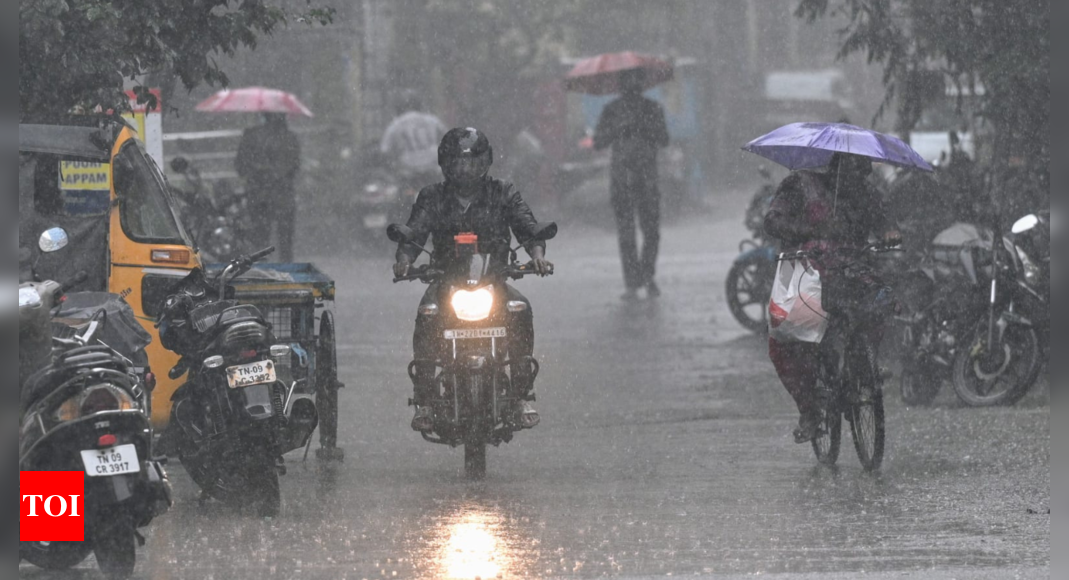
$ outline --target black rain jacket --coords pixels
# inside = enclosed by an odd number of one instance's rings
[[[454,236],[463,233],[475,233],[479,238],[481,250],[492,252],[494,262],[504,264],[508,259],[508,249],[514,233],[518,240],[527,240],[533,235],[536,221],[531,209],[511,183],[487,177],[484,182],[482,191],[475,195],[466,212],[455,195],[453,187],[445,183],[433,184],[421,190],[413,207],[407,226],[415,232],[414,243],[422,248],[430,237],[433,242],[432,264],[447,265],[455,249]],[[403,244],[398,247],[397,259],[407,256],[414,263],[420,252],[410,245]],[[533,242],[525,245],[529,253],[535,246],[545,248],[545,242]],[[490,243],[497,240],[503,243]]]

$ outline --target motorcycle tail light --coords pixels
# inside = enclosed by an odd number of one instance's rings
[[[88,389],[64,402],[56,411],[55,418],[59,421],[70,421],[102,412],[123,411],[134,409],[136,405],[132,397],[126,391],[110,385],[99,385]]]
[[[250,350],[245,350],[240,353],[240,357],[243,359],[249,359],[257,357],[259,355],[255,349],[248,349]]]
[[[105,448],[114,446],[117,442],[117,437],[111,434],[107,434],[99,437],[98,441],[97,446],[101,448]]]

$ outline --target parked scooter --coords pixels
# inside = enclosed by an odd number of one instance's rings
[[[182,176],[189,189],[184,189],[172,186],[171,190],[182,204],[181,221],[193,237],[203,258],[210,260],[221,260],[245,252],[243,241],[248,238],[243,219],[248,217],[245,197],[232,189],[226,182],[218,182],[211,186],[206,183],[198,170],[183,157],[175,157],[171,163],[171,170]]]
[[[144,350],[150,338],[135,319],[132,311],[118,296],[101,293],[71,294],[60,307],[59,303],[65,289],[85,279],[84,272],[68,284],[26,282],[19,287],[20,334],[20,362],[24,350],[36,351],[26,357],[46,364],[20,383],[19,471],[84,471],[84,502],[85,542],[20,542],[19,558],[47,570],[64,570],[78,565],[92,552],[103,574],[110,579],[126,579],[133,573],[136,557],[135,542],[144,545],[144,538],[136,531],[166,512],[172,505],[170,485],[163,467],[154,454],[149,402],[154,382]],[[40,337],[52,337],[42,345]]]
[[[506,298],[506,280],[518,279],[536,272],[517,263],[516,249],[512,249],[510,263],[494,263],[490,248],[505,241],[479,240],[473,233],[458,236],[454,266],[442,271],[434,264],[416,269],[412,275],[396,278],[394,282],[419,280],[425,283],[442,282],[442,292],[439,302],[444,307],[432,309],[440,339],[438,347],[440,358],[433,361],[413,361],[409,366],[409,376],[415,380],[416,367],[421,363],[432,363],[436,366],[435,391],[432,402],[434,430],[422,436],[429,442],[465,448],[465,468],[468,478],[482,478],[486,473],[486,446],[509,442],[521,427],[513,412],[521,395],[512,388],[512,365],[528,365],[530,382],[537,377],[539,366],[533,356],[521,361],[508,361],[508,342],[513,331],[509,326],[511,312],[526,305],[511,303]],[[399,244],[412,244],[413,233],[409,228],[395,224],[388,228],[388,239]],[[551,240],[558,231],[555,223],[537,224],[535,236],[523,243]]]
[[[776,190],[771,173],[763,167],[759,170],[764,182],[755,194],[746,213],[745,224],[752,233],[753,239],[743,241],[740,245],[740,253],[729,272],[726,282],[726,296],[731,313],[741,325],[755,333],[765,333],[768,329],[767,313],[777,266],[778,244],[764,233],[764,220]]]
[[[292,347],[277,343],[270,326],[256,307],[236,302],[230,282],[275,251],[271,248],[231,261],[215,280],[208,280],[201,269],[195,269],[175,287],[161,309],[158,324],[163,345],[182,357],[169,374],[175,380],[188,372],[186,383],[174,392],[170,424],[161,439],[161,448],[169,455],[177,455],[195,483],[209,496],[233,505],[255,505],[262,517],[278,515],[281,504],[278,476],[286,471],[281,460],[284,453],[306,446],[319,421],[313,398],[294,394],[309,391],[292,378]]]

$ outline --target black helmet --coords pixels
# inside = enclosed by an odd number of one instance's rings
[[[447,180],[452,182],[467,183],[477,181],[485,176],[493,162],[493,150],[487,137],[475,128],[453,128],[445,134],[438,149],[438,162]]]

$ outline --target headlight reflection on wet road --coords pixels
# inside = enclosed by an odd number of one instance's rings
[[[431,536],[432,540],[426,563],[431,577],[452,580],[487,580],[501,578],[524,577],[530,562],[527,541],[511,537],[510,525],[505,517],[495,509],[481,505],[463,504],[455,508],[452,512],[436,519]]]

